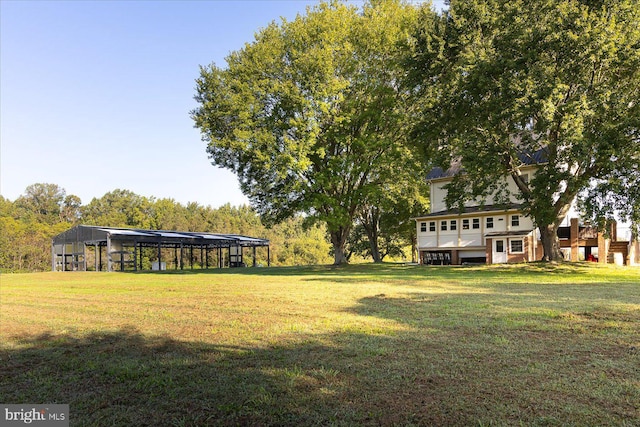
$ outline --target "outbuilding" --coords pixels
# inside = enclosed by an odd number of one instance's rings
[[[246,266],[248,260],[253,267],[257,266],[258,248],[266,248],[266,264],[270,266],[270,253],[269,240],[241,235],[198,232],[155,230],[78,225],[52,238],[52,271],[129,271],[178,269],[191,268],[201,269]]]

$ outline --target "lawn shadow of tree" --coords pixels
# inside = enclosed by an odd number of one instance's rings
[[[177,341],[167,337],[142,335],[134,327],[113,332],[103,332],[80,336],[46,334],[20,341],[16,348],[0,350],[0,394],[5,402],[20,403],[46,402],[70,404],[71,425],[292,425],[388,425],[422,423],[446,424],[443,410],[424,411],[424,398],[410,381],[416,374],[407,376],[405,364],[391,362],[388,357],[396,343],[393,339],[354,332],[325,336],[319,339],[265,347],[241,347]]]

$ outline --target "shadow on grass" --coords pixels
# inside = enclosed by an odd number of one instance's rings
[[[166,337],[146,337],[132,328],[108,333],[97,333],[82,337],[44,335],[20,342],[18,349],[0,351],[0,394],[4,402],[21,403],[45,402],[70,404],[71,425],[145,425],[154,426],[177,425],[191,426],[204,425],[351,425],[465,424],[475,419],[475,413],[455,412],[447,400],[450,396],[445,379],[434,373],[426,372],[421,364],[407,365],[404,360],[397,360],[392,349],[399,343],[389,337],[350,333],[264,348],[249,348],[176,341]]]
[[[508,282],[510,278],[520,278],[525,275],[533,280],[543,278],[548,281],[564,277],[587,276],[597,270],[600,266],[590,263],[558,263],[534,262],[536,263],[509,265],[475,265],[453,266],[429,266],[401,263],[374,263],[352,264],[340,266],[328,265],[315,265],[311,266],[247,268],[201,269],[170,270],[162,272],[142,272],[138,274],[188,274],[217,275],[222,274],[254,276],[297,277],[309,277],[309,280],[326,280],[326,278],[339,279],[344,282],[356,282],[366,278],[402,280],[421,280],[428,279],[463,280],[470,278],[477,280],[483,278],[489,281]]]
[[[72,425],[173,425],[180,426],[209,425],[472,425],[496,423],[500,425],[632,425],[639,422],[637,356],[619,346],[630,331],[606,337],[568,330],[528,330],[501,321],[496,323],[459,319],[465,312],[429,295],[415,295],[405,299],[380,296],[363,298],[352,310],[355,314],[396,320],[412,327],[404,332],[371,331],[354,324],[350,328],[326,334],[293,336],[274,345],[249,347],[178,341],[168,337],[143,335],[133,328],[81,336],[47,334],[17,342],[15,348],[0,350],[0,395],[5,403],[70,403]]]

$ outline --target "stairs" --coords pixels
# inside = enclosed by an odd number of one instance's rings
[[[610,243],[607,261],[609,263],[615,263],[616,256],[614,255],[619,253],[622,254],[623,265],[627,263],[629,245],[629,241],[618,241]]]

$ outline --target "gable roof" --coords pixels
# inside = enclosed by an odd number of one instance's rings
[[[480,213],[495,212],[499,212],[501,213],[511,211],[521,211],[522,205],[523,204],[515,203],[504,205],[495,205],[473,206],[464,207],[462,211],[458,209],[450,209],[431,213],[412,218],[416,220],[442,216],[462,215]]]
[[[445,170],[440,167],[435,167],[427,174],[426,179],[428,181],[443,178],[451,178],[464,170],[461,164],[460,160],[454,160],[449,168]],[[527,150],[520,152],[518,158],[523,165],[535,165],[547,163],[548,159],[546,148],[542,148],[535,151]]]

